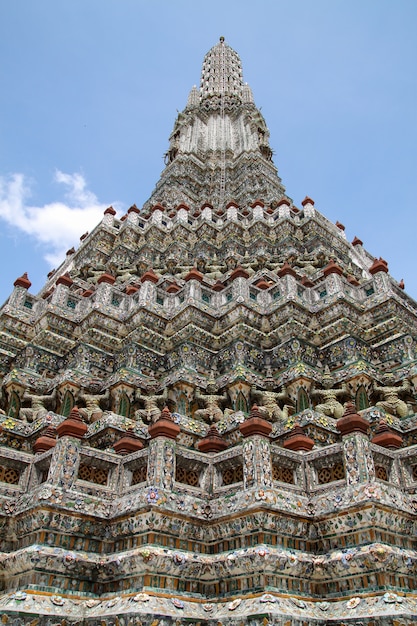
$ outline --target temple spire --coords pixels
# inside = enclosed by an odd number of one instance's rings
[[[220,37],[220,41],[205,55],[203,62],[201,75],[200,92],[202,98],[215,95],[233,95],[241,97],[244,85],[241,61],[238,55],[230,46],[225,43],[224,37]]]
[[[223,209],[232,200],[243,207],[250,207],[254,197],[261,200],[266,204],[277,203],[286,195],[272,160],[272,150],[269,144],[269,131],[260,110],[256,107],[250,87],[243,80],[242,64],[238,54],[221,37],[219,42],[208,51],[203,60],[199,90],[195,85],[189,95],[185,109],[179,113],[169,140],[169,148],[165,155],[166,167],[151,197],[146,204],[145,209],[157,204],[174,207],[182,203],[192,208],[198,209],[206,202]]]

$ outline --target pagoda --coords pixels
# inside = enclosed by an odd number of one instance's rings
[[[390,275],[387,261],[369,254],[358,237],[349,243],[343,225],[326,220],[308,196],[297,206],[287,194],[275,167],[266,123],[243,76],[239,55],[221,39],[204,57],[200,87],[193,87],[169,138],[165,168],[149,200],[140,208],[133,204],[122,218],[109,206],[100,223],[73,248],[35,296],[27,274],[16,279],[12,293],[0,311],[1,424],[0,447],[0,616],[2,624],[51,626],[78,624],[89,626],[245,625],[258,626],[358,625],[408,626],[417,623],[417,304]]]

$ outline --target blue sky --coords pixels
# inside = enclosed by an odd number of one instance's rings
[[[1,261],[0,304],[7,298],[17,277],[27,270],[34,294],[40,289],[49,271],[86,230],[90,230],[111,203],[122,215],[131,204],[142,205],[151,193],[163,168],[163,157],[178,109],[183,109],[191,86],[199,83],[203,55],[223,36],[242,58],[244,75],[270,129],[274,160],[287,191],[297,205],[308,194],[328,219],[344,223],[349,241],[358,236],[372,255],[385,258],[394,279],[404,278],[406,291],[417,299],[416,201],[417,197],[417,2],[413,0],[247,0],[212,0],[206,2],[178,0],[3,0],[0,4],[0,246]]]

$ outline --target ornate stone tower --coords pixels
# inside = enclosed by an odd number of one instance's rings
[[[140,210],[134,204],[120,220],[109,206],[100,224],[72,250],[38,295],[31,295],[27,274],[16,280],[12,294],[0,313],[2,404],[0,447],[1,621],[6,624],[125,626],[203,625],[304,626],[312,624],[411,625],[417,622],[416,578],[417,436],[417,305],[388,273],[387,261],[369,256],[358,237],[348,243],[342,223],[331,224],[308,197],[297,207],[286,194],[273,162],[268,130],[242,74],[239,56],[221,39],[204,58],[200,88],[193,88],[170,136],[165,168],[150,198]]]

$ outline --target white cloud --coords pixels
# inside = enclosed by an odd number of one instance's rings
[[[81,235],[86,231],[91,231],[103,217],[103,212],[109,206],[100,203],[94,193],[87,189],[84,177],[80,174],[69,174],[56,170],[54,180],[65,187],[64,201],[58,201],[40,206],[33,206],[28,202],[31,195],[30,185],[24,175],[19,172],[8,177],[0,177],[0,219],[30,236],[47,249],[44,257],[51,266],[57,266],[64,260],[66,251],[77,243]]]

